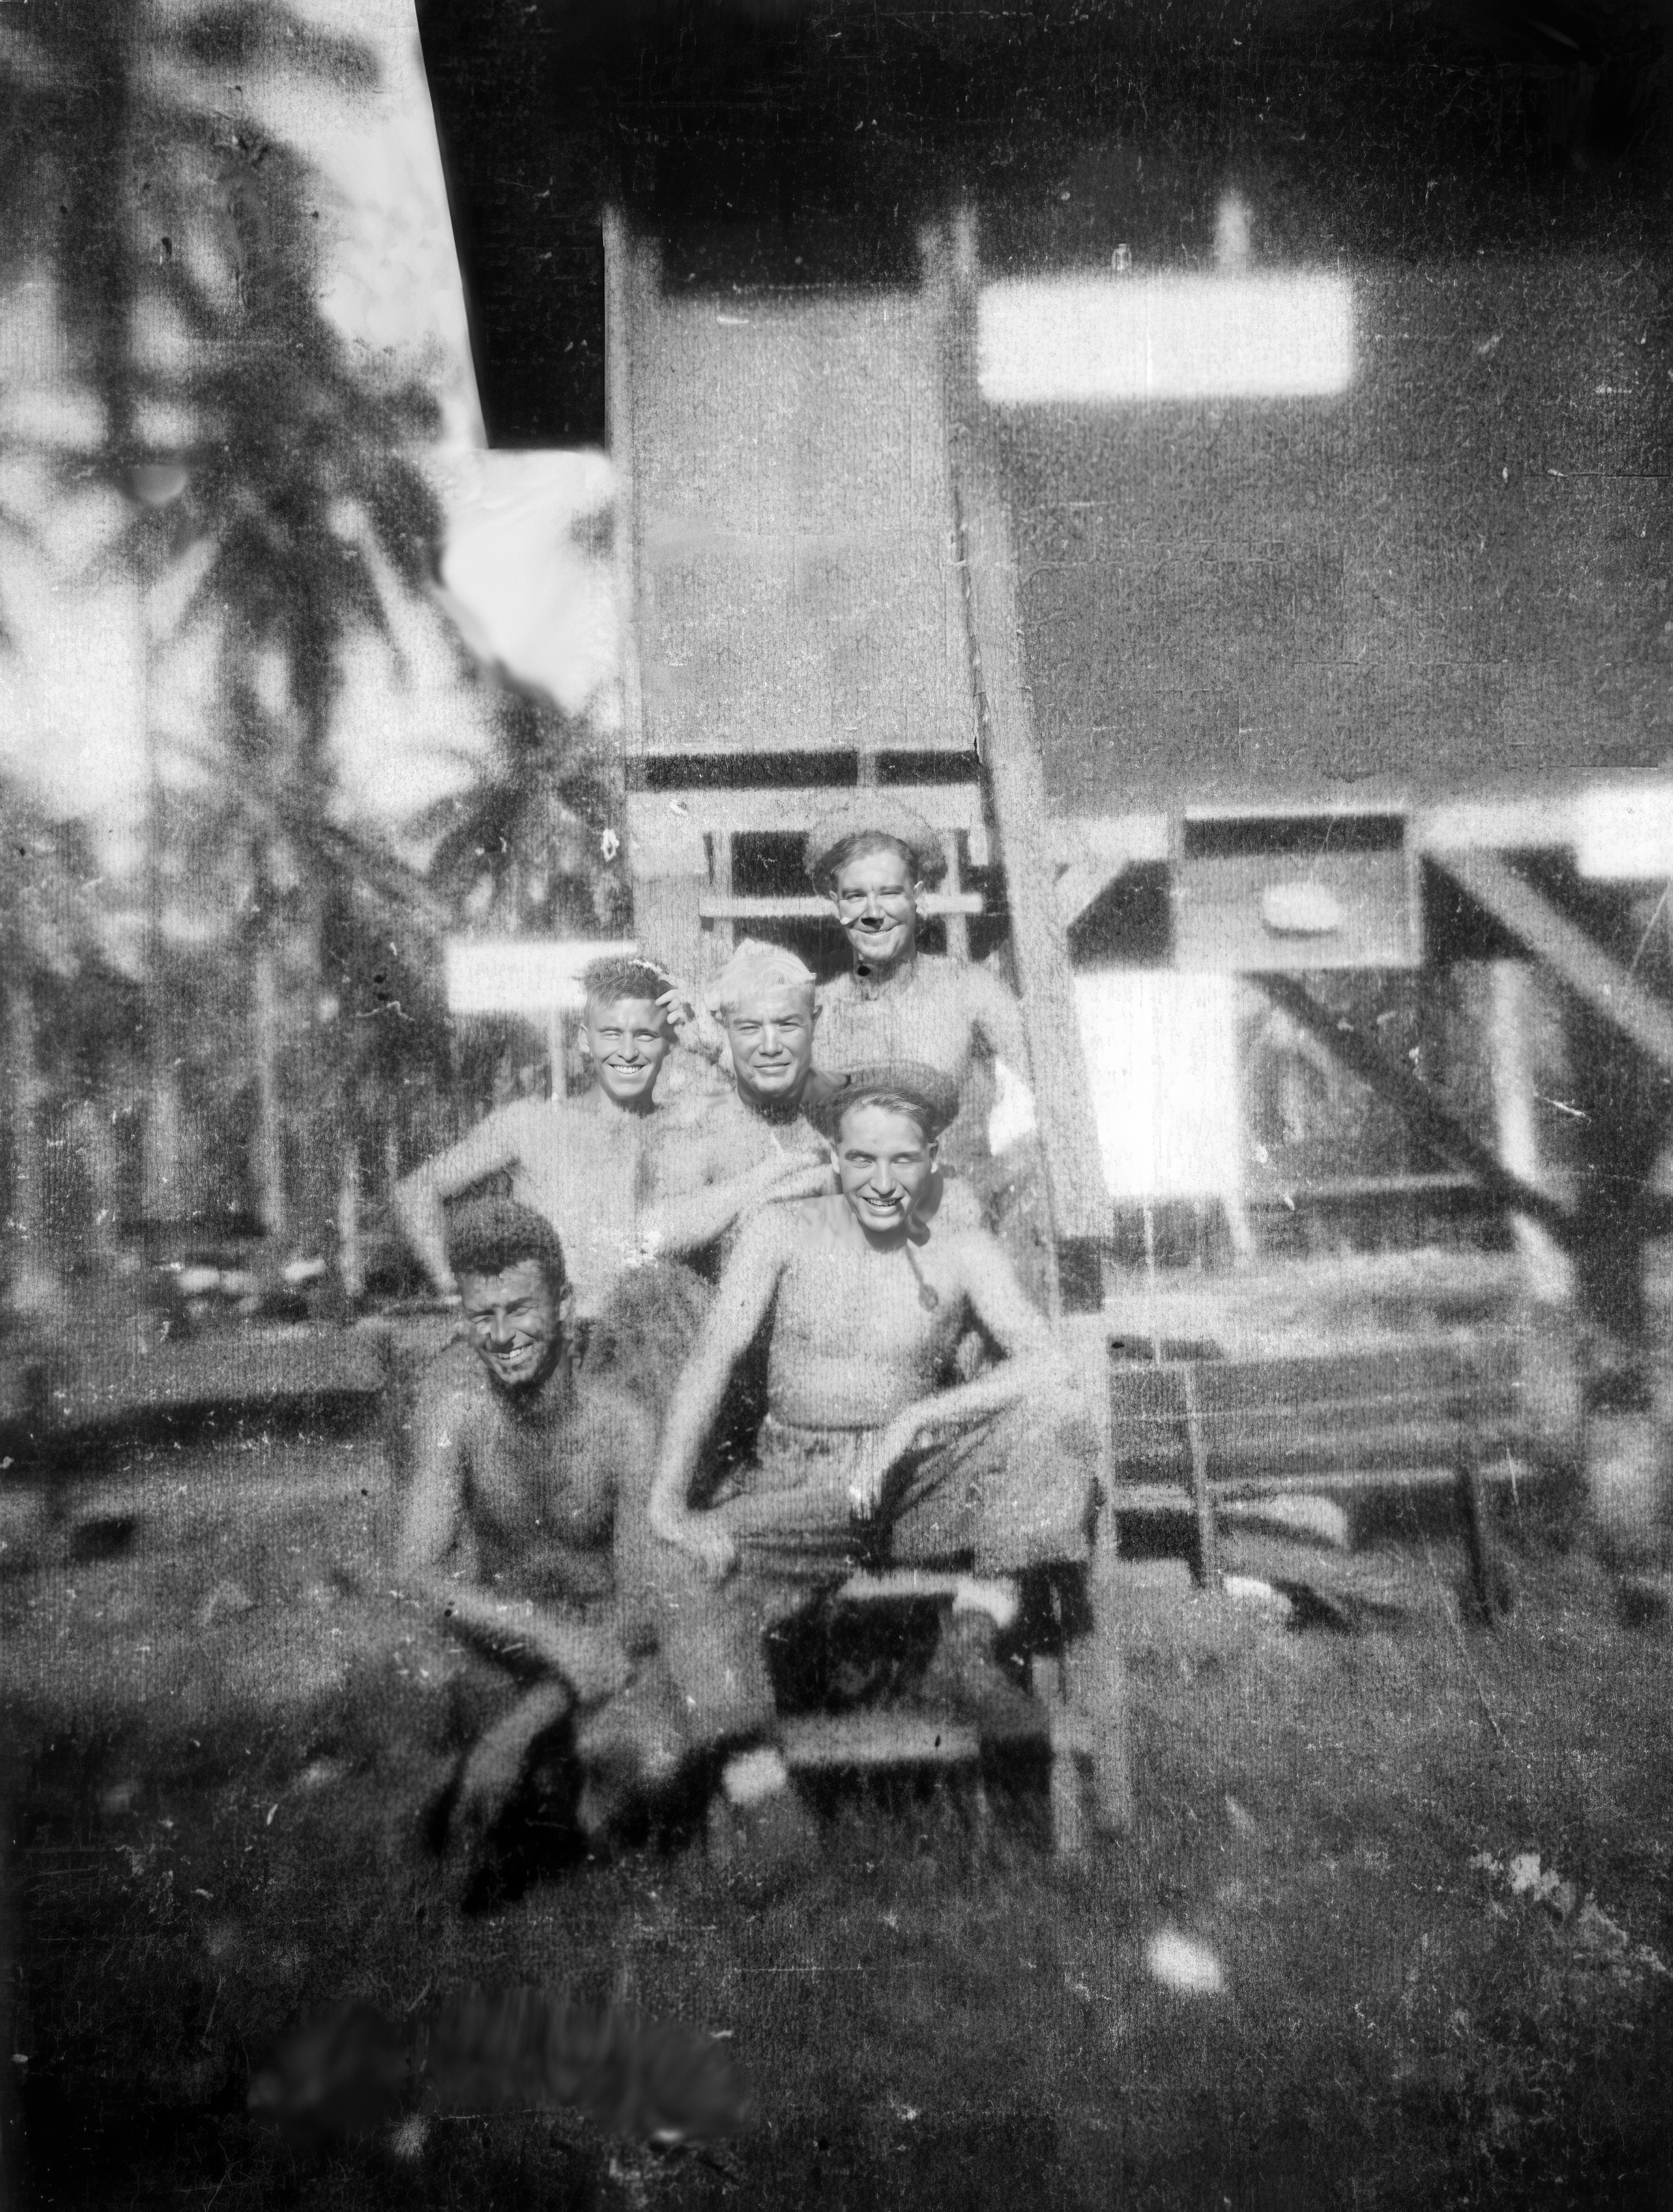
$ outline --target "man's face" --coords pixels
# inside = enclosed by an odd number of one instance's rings
[[[675,1041],[658,1005],[650,1000],[626,1000],[603,1006],[588,1005],[584,1018],[584,1033],[599,1085],[617,1104],[630,1106],[647,1101]]]
[[[835,873],[832,888],[838,919],[858,959],[864,965],[886,965],[912,952],[916,942],[915,886],[912,865],[899,851],[887,848],[869,852],[849,860]]]
[[[809,993],[778,985],[744,1000],[722,1015],[738,1087],[742,1093],[774,1103],[797,1098],[811,1066],[815,1012]]]
[[[926,1139],[918,1122],[910,1115],[880,1104],[865,1103],[850,1109],[843,1115],[834,1153],[842,1194],[863,1226],[880,1231],[905,1226],[935,1170],[937,1148]]]
[[[506,1390],[518,1392],[537,1389],[555,1369],[563,1345],[563,1298],[555,1293],[543,1267],[531,1259],[515,1262],[494,1275],[464,1274],[459,1283],[462,1306],[474,1349],[494,1380]]]

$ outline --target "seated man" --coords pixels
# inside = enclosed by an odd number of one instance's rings
[[[408,1592],[429,1599],[453,1633],[520,1679],[524,1689],[467,1754],[457,1779],[451,1832],[468,1850],[484,1838],[520,1784],[535,1744],[577,1710],[589,1716],[576,1731],[579,1754],[618,1775],[625,1759],[653,1775],[677,1759],[677,1718],[651,1651],[645,1602],[645,1513],[654,1446],[652,1416],[625,1395],[572,1377],[565,1329],[570,1301],[561,1243],[548,1220],[511,1200],[482,1200],[462,1209],[451,1231],[448,1259],[459,1288],[470,1341],[451,1345],[426,1376],[413,1417],[417,1462],[400,1534],[397,1571]],[[594,1792],[595,1826],[604,1817]]]
[[[498,1171],[510,1170],[512,1197],[545,1218],[561,1237],[576,1315],[585,1323],[597,1317],[617,1275],[638,1249],[637,1210],[643,1177],[645,1134],[660,1112],[656,1095],[658,1075],[677,1041],[669,1016],[675,988],[658,968],[639,959],[611,957],[594,962],[583,974],[585,1004],[581,1042],[595,1078],[592,1087],[576,1099],[520,1100],[489,1114],[464,1138],[405,1178],[394,1194],[397,1211],[409,1241],[442,1295],[453,1296],[458,1288],[447,1255],[446,1203]]]
[[[837,1194],[765,1209],[745,1224],[665,1424],[650,1506],[651,1528],[671,1547],[661,1567],[662,1650],[699,1740],[755,1747],[726,1768],[727,1794],[770,1834],[789,1778],[773,1742],[776,1716],[762,1643],[767,1630],[869,1561],[969,1565],[931,1686],[990,1731],[1038,1723],[998,1664],[995,1640],[1015,1607],[1009,1577],[1036,1565],[1087,1559],[1098,1446],[1071,1373],[991,1237],[967,1218],[926,1217],[939,1134],[958,1112],[957,1088],[936,1068],[906,1062],[855,1071],[809,1115],[827,1138],[840,1186]],[[732,1368],[770,1314],[767,1409],[752,1463],[730,1494],[704,1511],[691,1508],[691,1486]],[[959,1338],[973,1321],[1004,1356],[987,1372],[963,1384],[946,1382]]]

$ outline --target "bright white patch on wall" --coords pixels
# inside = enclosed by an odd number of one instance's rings
[[[1350,384],[1355,362],[1351,281],[1331,272],[1246,271],[1232,265],[1212,273],[1120,273],[1000,281],[982,287],[978,307],[979,372],[982,395],[993,404],[1100,403],[1307,397],[1340,393]]]

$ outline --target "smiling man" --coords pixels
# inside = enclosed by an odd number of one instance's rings
[[[995,1642],[1015,1611],[1014,1577],[1037,1565],[1086,1559],[1097,1443],[1070,1372],[995,1241],[966,1216],[950,1222],[937,1210],[937,1142],[959,1108],[955,1085],[924,1064],[897,1063],[855,1070],[809,1106],[840,1182],[837,1194],[763,1209],[744,1225],[664,1425],[650,1510],[651,1528],[671,1548],[661,1568],[664,1658],[688,1704],[687,1722],[703,1740],[753,1747],[727,1767],[726,1788],[746,1822],[781,1819],[788,1777],[773,1745],[774,1707],[762,1644],[767,1631],[862,1565],[882,1560],[969,1570],[928,1690],[991,1733],[1034,1723],[999,1662]],[[733,1370],[770,1318],[766,1407],[752,1462],[717,1503],[694,1510],[692,1487]],[[955,1351],[973,1323],[1004,1356],[973,1382],[953,1382]]]
[[[941,881],[949,864],[941,837],[926,821],[883,793],[870,790],[848,797],[816,825],[806,842],[805,869],[816,889],[828,899],[852,954],[852,969],[820,988],[819,1065],[837,1069],[909,1055],[940,1068],[966,1094],[975,1062],[1003,1062],[1018,1082],[1025,1081],[1028,1061],[1021,1008],[1003,983],[986,968],[919,949],[920,906],[925,892]],[[952,1168],[974,1169],[989,1151],[982,1115],[967,1097],[965,1109],[943,1142],[943,1160]]]
[[[593,1074],[592,1086],[575,1100],[519,1101],[490,1114],[460,1141],[424,1164],[397,1187],[394,1202],[404,1231],[439,1291],[451,1297],[458,1289],[447,1257],[446,1204],[497,1172],[510,1171],[512,1196],[549,1220],[562,1238],[575,1312],[582,1322],[596,1319],[615,1280],[639,1248],[637,1212],[644,1176],[646,1134],[661,1110],[655,1095],[658,1075],[677,1041],[668,1014],[676,993],[669,977],[647,962],[615,957],[593,963],[582,975],[585,1000],[580,1042]]]
[[[565,1333],[570,1300],[561,1243],[546,1219],[511,1200],[483,1200],[461,1209],[449,1235],[450,1270],[458,1281],[468,1340],[448,1347],[427,1374],[412,1418],[417,1461],[399,1537],[397,1574],[408,1592],[434,1607],[452,1633],[519,1680],[523,1688],[463,1759],[452,1794],[452,1834],[468,1856],[484,1841],[523,1779],[535,1745],[579,1711],[576,1745],[584,1762],[610,1772],[603,1800],[620,1794],[623,1767],[635,1783],[670,1767],[678,1754],[679,1720],[655,1661],[646,1591],[646,1510],[656,1431],[650,1414],[625,1395],[573,1376]]]
[[[803,1118],[803,1107],[825,1087],[814,1073],[815,978],[797,956],[778,946],[746,939],[710,985],[706,1006],[723,1031],[731,1088],[665,1114],[654,1133],[651,1151],[650,1192],[640,1223],[651,1249],[693,1255],[717,1244],[724,1249],[743,1218],[760,1205],[827,1191],[833,1183],[827,1150]]]

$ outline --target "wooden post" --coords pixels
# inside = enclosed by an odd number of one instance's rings
[[[1516,1176],[1486,1146],[1478,1142],[1401,1063],[1385,1052],[1370,1034],[1318,1001],[1295,976],[1269,972],[1252,978],[1268,996],[1361,1080],[1388,1099],[1424,1141],[1476,1180],[1506,1209],[1527,1213],[1566,1246],[1573,1245],[1579,1233],[1573,1216],[1559,1200]]]
[[[1673,1071],[1673,1013],[1590,936],[1497,855],[1482,851],[1440,850],[1433,857],[1482,908],[1520,940],[1573,991],[1620,1030],[1663,1069]]]
[[[1080,1038],[1066,933],[1059,918],[1045,778],[1034,734],[1021,640],[1015,562],[1003,489],[986,437],[974,357],[976,270],[973,225],[967,217],[956,224],[953,239],[937,234],[928,251],[930,287],[938,295],[950,501],[966,580],[967,624],[979,737],[1005,871],[1015,968],[1027,1039],[1054,1235],[1058,1240],[1105,1240],[1111,1212]]]
[[[1199,1585],[1210,1589],[1218,1586],[1218,1535],[1209,1478],[1210,1474],[1194,1368],[1189,1362],[1180,1369],[1185,1417],[1191,1473],[1192,1501],[1197,1530],[1197,1569]]]
[[[1535,1087],[1529,1053],[1531,969],[1518,961],[1494,961],[1486,964],[1488,1054],[1500,1160],[1505,1167],[1531,1187],[1543,1187],[1542,1169],[1533,1107]],[[1543,1304],[1566,1304],[1572,1293],[1572,1273],[1563,1252],[1547,1228],[1519,1212],[1512,1215],[1512,1229],[1534,1297]]]
[[[635,386],[635,311],[646,286],[646,250],[634,245],[622,211],[614,207],[605,210],[603,226],[606,281],[605,325],[607,441],[615,481],[615,525],[613,544],[613,563],[621,670],[623,746],[628,757],[643,757],[646,744],[646,722],[636,621],[641,532],[637,492]]]
[[[950,913],[946,919],[946,939],[948,953],[959,960],[967,960],[969,951],[968,921],[962,913]],[[955,830],[948,833],[945,842],[948,856],[948,869],[943,889],[949,893],[957,896],[963,889],[961,872],[959,833]]]
[[[1061,1659],[1064,1686],[1072,1709],[1088,1725],[1094,1821],[1100,1833],[1119,1835],[1130,1832],[1135,1819],[1128,1700],[1121,1643],[1121,1594],[1113,1475],[1109,1340],[1102,1316],[1076,1317],[1064,1330],[1081,1370],[1086,1407],[1099,1440],[1099,1481],[1102,1495],[1087,1574],[1088,1625],[1085,1632],[1066,1644]]]

